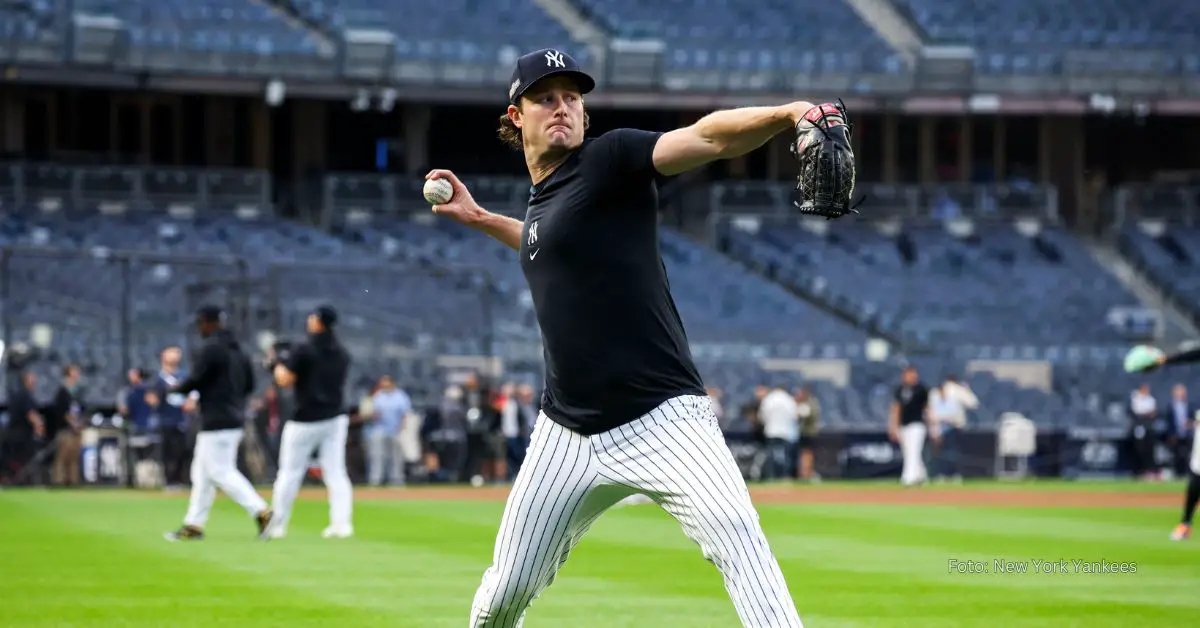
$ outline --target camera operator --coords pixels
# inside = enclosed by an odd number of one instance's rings
[[[352,536],[352,486],[346,470],[346,448],[349,419],[343,397],[351,358],[334,333],[338,315],[332,307],[322,305],[307,317],[308,340],[282,355],[277,355],[272,368],[276,385],[294,390],[295,412],[282,429],[279,462],[272,500],[276,514],[268,534],[272,539],[285,537],[293,505],[306,473],[309,461],[316,450],[330,505],[330,524],[323,533],[324,538],[344,538]]]
[[[31,371],[26,371],[19,374],[19,386],[10,391],[8,398],[8,421],[3,442],[5,451],[3,456],[4,466],[19,477],[23,468],[35,459],[36,455],[46,436],[46,426],[34,394],[38,377]]]
[[[248,396],[254,387],[253,366],[233,334],[224,327],[225,313],[217,306],[205,306],[198,311],[197,326],[204,341],[190,375],[168,392],[184,394],[198,393],[200,425],[196,440],[191,469],[192,484],[188,512],[180,529],[165,536],[172,541],[200,540],[218,488],[225,492],[255,518],[260,536],[266,530],[271,518],[271,510],[249,481],[237,468],[238,449],[243,438]]]

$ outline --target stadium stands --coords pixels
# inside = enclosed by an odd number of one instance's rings
[[[668,69],[701,72],[715,71],[805,73],[817,74],[874,72],[885,73],[900,71],[903,67],[896,55],[844,2],[807,3],[800,7],[784,2],[740,2],[733,0],[642,2],[635,0],[579,0],[578,4],[615,34],[627,37],[656,37],[666,41],[671,51],[667,59]]]
[[[1118,237],[1122,253],[1168,296],[1175,300],[1194,315],[1200,312],[1200,275],[1196,271],[1200,264],[1194,252],[1200,249],[1200,230],[1178,223],[1168,223],[1161,234],[1151,235],[1134,224],[1126,224]]]
[[[796,220],[763,226],[756,236],[734,228],[725,229],[726,245],[734,256],[761,267],[768,264],[773,276],[805,286],[820,297],[850,310],[858,322],[871,324],[921,344],[1043,344],[1061,342],[1065,337],[1079,343],[1118,343],[1127,337],[1126,332],[1107,323],[1106,315],[1113,308],[1139,305],[1135,298],[1091,260],[1085,248],[1064,232],[1050,228],[1033,237],[1023,236],[1007,224],[981,226],[972,237],[958,238],[941,227],[907,227],[897,233],[884,235],[869,225],[842,225],[827,234],[813,233]]]
[[[1041,2],[1037,0],[972,0],[965,2],[954,0],[895,0],[935,42],[968,44],[975,47],[977,67],[990,74],[1052,74],[1061,72],[1073,52],[1113,50],[1170,52],[1165,55],[1127,55],[1125,60],[1104,57],[1110,63],[1121,63],[1121,69],[1145,73],[1195,72],[1200,65],[1200,39],[1192,26],[1200,16],[1197,5],[1166,0],[1107,0],[1090,4],[1085,12],[1070,3]],[[1076,55],[1077,64],[1089,64],[1088,55]]]
[[[520,53],[542,47],[569,47],[577,61],[586,66],[589,62],[588,50],[580,45],[572,45],[572,39],[564,28],[531,0],[502,0],[491,2],[475,0],[454,0],[433,5],[405,0],[292,0],[282,3],[291,7],[302,17],[333,31],[348,29],[380,29],[390,31],[398,37],[396,50],[398,71],[405,78],[417,78],[417,74],[430,72],[436,64],[448,69],[447,76],[457,76],[463,80],[498,79],[506,82],[513,62]]]
[[[216,64],[210,71],[226,73],[242,73],[263,62],[278,62],[291,59],[316,58],[319,52],[319,42],[308,31],[283,21],[282,15],[263,4],[241,0],[206,0],[202,2],[189,2],[185,0],[75,0],[73,6],[77,13],[119,18],[127,26],[130,42],[142,57],[143,64],[150,67],[171,67],[179,62],[179,55],[202,55]]]
[[[500,244],[449,221],[376,216],[368,224],[340,224],[331,234],[265,217],[246,219],[214,211],[184,218],[141,213],[122,215],[27,210],[7,213],[0,225],[0,244],[29,247],[8,260],[9,285],[17,289],[3,311],[17,341],[29,341],[32,323],[48,322],[54,330],[52,362],[77,361],[86,366],[97,398],[112,398],[124,350],[120,320],[123,284],[131,286],[132,306],[131,364],[153,364],[156,350],[167,342],[186,343],[190,309],[198,302],[185,288],[200,281],[224,281],[241,272],[213,260],[244,258],[246,276],[267,278],[247,317],[252,331],[299,330],[304,314],[319,301],[334,300],[345,310],[345,336],[364,359],[351,386],[358,387],[373,372],[383,368],[407,378],[419,399],[436,393],[439,371],[430,359],[401,359],[407,351],[429,354],[483,354],[487,342],[536,345],[536,327],[518,267]],[[726,234],[751,251],[770,251],[777,263],[795,263],[795,272],[825,273],[831,295],[868,297],[878,303],[877,321],[894,312],[896,324],[922,338],[954,341],[956,350],[916,359],[928,381],[965,370],[965,361],[976,357],[1049,359],[1057,362],[1052,390],[1029,389],[982,372],[966,376],[983,401],[974,425],[990,426],[1002,412],[1022,411],[1045,425],[1076,424],[1109,425],[1122,420],[1116,405],[1139,378],[1084,365],[1095,360],[1117,365],[1120,351],[1041,347],[1036,356],[1017,352],[973,353],[968,344],[1114,340],[1120,336],[1103,325],[1103,309],[1125,297],[1112,281],[1090,265],[1081,246],[1062,233],[1045,232],[1047,250],[1041,252],[1009,227],[992,227],[979,245],[967,245],[929,227],[911,231],[917,259],[906,263],[895,244],[862,225],[844,224],[833,239],[812,234],[793,222],[754,237],[731,229]],[[731,399],[748,399],[754,386],[765,383],[797,384],[799,375],[762,369],[763,357],[842,358],[852,361],[850,386],[842,388],[818,381],[812,384],[830,427],[876,427],[887,406],[898,363],[864,360],[865,332],[833,317],[742,266],[669,229],[663,229],[662,252],[702,372]],[[490,288],[472,275],[438,274],[436,263],[490,269]],[[44,258],[31,251],[39,247],[66,247],[80,252],[70,258]],[[131,261],[127,270],[107,252],[136,249],[153,256]],[[1012,286],[1000,302],[983,301],[996,281]],[[497,196],[506,196],[509,185],[494,181]],[[1068,294],[1069,308],[1046,294]],[[379,264],[380,258],[402,263],[406,270]],[[858,293],[847,288],[866,284],[880,288]]]

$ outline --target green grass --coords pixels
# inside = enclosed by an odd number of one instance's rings
[[[356,506],[357,539],[333,542],[319,538],[327,510],[321,501],[300,501],[288,540],[265,543],[253,541],[252,524],[227,498],[219,497],[204,543],[166,543],[160,534],[178,524],[187,497],[118,491],[64,493],[10,490],[0,493],[0,627],[185,628],[207,626],[465,627],[471,598],[490,557],[502,503],[430,501],[359,501]],[[1190,625],[1200,614],[1200,551],[1193,543],[1170,543],[1165,539],[1178,514],[1176,508],[1019,509],[832,505],[778,506],[761,506],[762,518],[807,628],[857,627],[1141,627]],[[671,519],[654,506],[615,509],[604,516],[575,551],[558,578],[531,609],[525,628],[731,627],[740,625],[717,573]],[[1136,574],[1034,574],[1033,559],[1126,562],[1136,564]],[[950,573],[950,560],[992,562],[999,558],[1028,566],[1024,575]]]

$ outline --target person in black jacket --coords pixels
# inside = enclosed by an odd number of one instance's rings
[[[349,420],[343,396],[351,358],[334,333],[338,315],[332,307],[322,306],[307,317],[308,340],[284,355],[277,355],[273,369],[275,382],[281,388],[294,389],[295,411],[282,429],[278,470],[273,488],[272,501],[276,514],[270,529],[262,534],[271,538],[284,538],[294,502],[303,481],[311,458],[316,451],[330,506],[330,524],[323,532],[324,538],[345,538],[353,535],[352,518],[353,488],[346,469],[346,448]]]
[[[181,528],[165,535],[169,541],[200,540],[218,488],[230,496],[254,518],[261,536],[270,522],[272,513],[267,504],[236,466],[238,449],[242,438],[247,399],[255,384],[251,362],[233,335],[224,325],[225,315],[217,306],[205,306],[197,314],[197,327],[204,340],[190,375],[174,387],[171,392],[197,395],[200,426],[196,439],[191,470],[191,494],[188,510]]]
[[[1181,541],[1190,538],[1192,529],[1193,520],[1197,506],[1200,501],[1200,435],[1200,430],[1194,430],[1184,507],[1180,522],[1174,529],[1170,537],[1174,541]],[[1142,369],[1143,372],[1155,370],[1162,366],[1192,363],[1200,362],[1200,347],[1196,347],[1169,354],[1162,351],[1156,361]]]

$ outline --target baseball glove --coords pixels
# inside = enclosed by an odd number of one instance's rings
[[[863,199],[851,206],[855,183],[855,158],[850,140],[853,126],[849,121],[844,104],[839,98],[837,104],[827,103],[815,106],[805,113],[795,129],[796,137],[789,149],[799,162],[798,182],[793,194],[793,204],[801,213],[825,217],[829,220],[842,217],[849,213],[858,213],[857,208]]]

